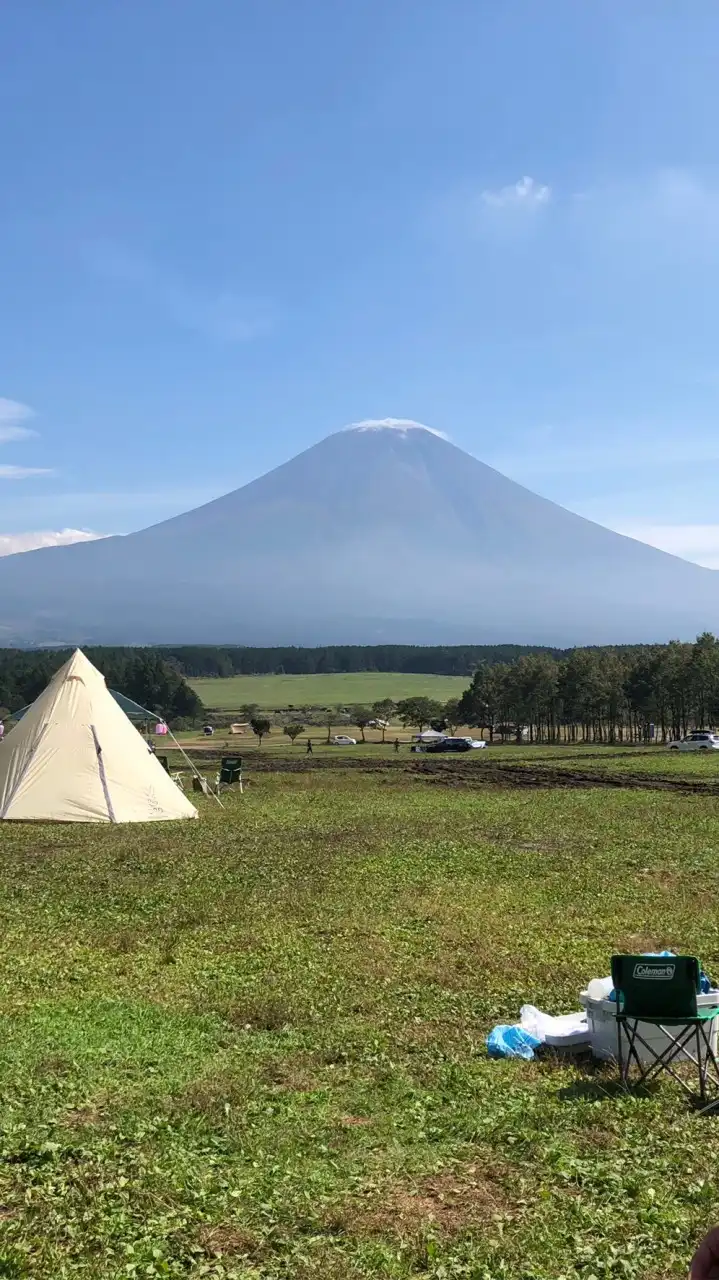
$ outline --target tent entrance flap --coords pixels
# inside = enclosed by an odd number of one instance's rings
[[[115,818],[105,770],[101,747],[95,726],[90,725],[97,757],[99,774],[110,821],[115,823]]]

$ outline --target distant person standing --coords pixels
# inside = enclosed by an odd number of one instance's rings
[[[398,736],[394,741],[394,749],[395,753],[398,753],[400,748],[400,742]]]
[[[5,731],[3,722],[0,719],[0,743],[1,743],[4,737],[4,733]]]
[[[306,754],[308,755],[313,754],[312,740],[308,737],[307,741]]]

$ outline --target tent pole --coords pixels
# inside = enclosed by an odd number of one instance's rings
[[[204,781],[203,777],[199,772],[193,761],[189,757],[179,742],[175,737],[168,724],[167,732],[185,760],[186,760],[193,774],[202,781]],[[216,792],[211,792],[221,809],[225,808]]]

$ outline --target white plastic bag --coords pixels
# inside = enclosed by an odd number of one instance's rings
[[[548,1036],[554,1041],[560,1038],[573,1036],[587,1029],[587,1014],[582,1010],[564,1015],[556,1016],[549,1015],[530,1005],[523,1005],[520,1011],[520,1025],[523,1030],[536,1037],[541,1043],[545,1043]]]

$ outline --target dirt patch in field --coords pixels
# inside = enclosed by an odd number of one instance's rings
[[[474,755],[449,758],[397,758],[335,757],[296,760],[272,757],[253,757],[249,770],[256,774],[271,773],[298,774],[331,771],[356,772],[389,779],[398,778],[454,788],[476,788],[487,786],[508,788],[575,789],[632,789],[668,791],[691,794],[719,795],[719,783],[635,773],[610,773],[548,765],[478,758]]]
[[[302,1093],[314,1092],[324,1087],[316,1072],[317,1061],[308,1053],[294,1058],[267,1064],[263,1069],[260,1076],[263,1083],[279,1093],[284,1091]]]
[[[239,1226],[225,1223],[205,1227],[200,1231],[199,1241],[206,1253],[213,1257],[232,1256],[243,1256],[255,1259],[261,1258],[264,1252],[263,1244],[250,1232]]]
[[[410,1183],[393,1183],[382,1193],[375,1192],[364,1201],[355,1201],[341,1214],[343,1230],[354,1236],[388,1235],[407,1239],[431,1232],[439,1235],[450,1236],[485,1225],[497,1217],[510,1215],[510,1202],[498,1181],[474,1166],[468,1166],[427,1176]]]
[[[104,1105],[87,1105],[82,1107],[71,1109],[63,1116],[61,1122],[64,1127],[74,1128],[94,1127],[104,1122],[106,1114],[106,1109]]]

